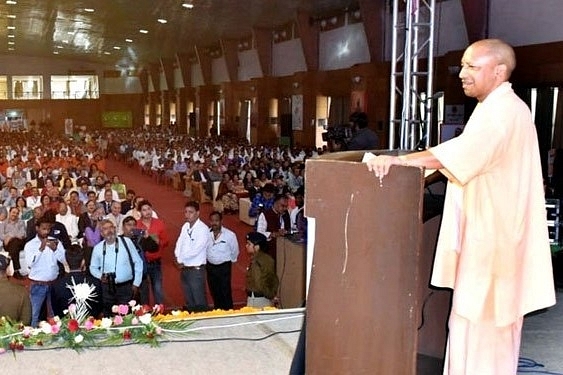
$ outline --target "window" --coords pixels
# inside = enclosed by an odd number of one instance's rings
[[[43,80],[42,76],[12,76],[12,85],[11,89],[12,93],[12,98],[17,100],[36,99],[42,99],[43,95]]]
[[[57,76],[51,76],[51,99],[99,99],[98,79],[98,75],[73,75]]]
[[[8,93],[7,80],[7,76],[0,76],[0,99],[8,99]]]

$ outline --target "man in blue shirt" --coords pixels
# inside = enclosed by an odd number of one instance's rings
[[[136,250],[135,246],[129,238],[125,237],[117,237],[115,225],[111,220],[105,219],[101,222],[101,229],[103,240],[94,247],[90,265],[90,274],[101,281],[103,313],[106,317],[112,315],[112,306],[122,304],[126,304],[133,299],[137,299],[140,285],[142,280],[143,266],[143,262]]]

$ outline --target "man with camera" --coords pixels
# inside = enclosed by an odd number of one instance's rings
[[[365,112],[355,112],[350,115],[350,121],[354,132],[351,140],[347,144],[347,150],[371,150],[379,148],[379,139],[376,133],[368,127],[368,118]]]
[[[51,304],[50,291],[51,285],[57,278],[59,274],[58,262],[62,263],[68,272],[69,268],[65,257],[65,251],[61,242],[49,235],[54,223],[47,218],[41,217],[35,222],[36,230],[36,236],[26,243],[24,248],[26,263],[30,270],[29,274],[30,286],[30,297],[32,309],[31,327],[35,327],[39,324],[39,319],[43,303],[46,303],[47,309],[47,317],[52,317],[53,313]]]
[[[104,316],[108,316],[112,315],[112,305],[126,304],[132,299],[137,299],[142,278],[143,272],[143,262],[137,251],[132,241],[126,237],[116,237],[116,227],[111,220],[104,219],[101,223],[101,229],[103,240],[94,247],[90,265],[90,274],[101,281],[103,312]]]

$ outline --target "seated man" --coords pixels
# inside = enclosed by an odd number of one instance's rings
[[[285,236],[287,234],[291,232],[291,225],[290,216],[288,212],[288,206],[287,197],[283,195],[279,195],[275,197],[273,207],[270,208],[260,213],[257,222],[257,231],[265,236],[269,242],[268,253],[276,262],[277,256],[277,250],[276,246],[277,242],[276,238]]]
[[[51,289],[51,301],[54,315],[61,317],[64,315],[64,310],[68,309],[69,304],[73,303],[71,290],[67,287],[75,284],[86,283],[95,286],[95,295],[88,301],[89,309],[89,315],[98,318],[101,312],[101,291],[99,282],[85,271],[85,262],[83,249],[79,245],[75,244],[68,249],[65,256],[70,270],[62,277],[56,280]]]
[[[25,224],[19,217],[19,210],[16,206],[9,209],[8,219],[0,224],[0,240],[3,242],[4,248],[10,255],[13,260],[14,270],[14,278],[24,278],[20,272],[20,252],[24,250],[26,234]]]
[[[15,322],[20,322],[27,326],[30,324],[31,318],[31,305],[28,292],[25,287],[16,283],[13,283],[8,280],[8,270],[10,263],[10,258],[4,253],[0,255],[0,302],[0,316],[6,317],[11,319]]]
[[[273,207],[274,199],[275,188],[273,184],[269,183],[262,188],[260,193],[256,194],[256,195],[252,201],[251,206],[249,210],[249,217],[257,217],[262,212],[272,207]]]

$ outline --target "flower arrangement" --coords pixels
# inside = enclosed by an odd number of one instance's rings
[[[29,348],[58,348],[65,347],[80,351],[86,348],[122,345],[134,343],[141,344],[147,344],[153,347],[158,346],[160,342],[173,340],[178,337],[182,338],[189,334],[189,328],[196,319],[203,317],[230,315],[253,312],[261,310],[247,307],[237,310],[224,311],[216,310],[210,312],[192,313],[181,311],[173,311],[169,314],[165,314],[163,305],[150,306],[137,304],[134,300],[125,305],[113,306],[112,312],[116,315],[99,319],[88,316],[89,303],[95,295],[95,288],[87,283],[75,284],[66,286],[71,289],[74,303],[70,305],[63,318],[56,317],[40,323],[38,327],[29,327],[4,317],[0,317],[0,354],[10,351],[14,353]]]

